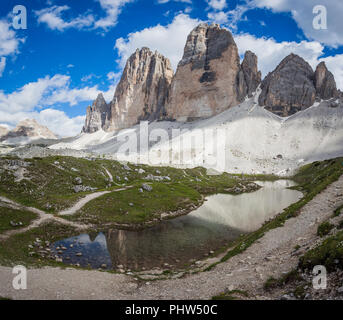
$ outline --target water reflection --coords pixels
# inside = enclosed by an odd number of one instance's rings
[[[67,262],[98,268],[105,264],[107,268],[116,269],[120,266],[133,270],[150,269],[154,267],[162,267],[166,264],[178,267],[182,267],[192,259],[200,260],[212,250],[216,250],[225,245],[230,241],[236,239],[240,234],[251,232],[258,229],[264,222],[301,198],[302,194],[297,191],[286,189],[294,184],[290,181],[283,180],[275,182],[258,182],[263,188],[253,193],[234,196],[221,194],[208,197],[203,206],[186,216],[163,222],[156,226],[142,231],[109,230],[104,233],[80,236],[57,242],[54,247],[65,245],[68,249],[65,254],[70,258]],[[75,253],[82,253],[82,256],[77,257]]]

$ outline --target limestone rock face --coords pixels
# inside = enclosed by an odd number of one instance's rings
[[[280,116],[288,116],[312,106],[315,101],[316,95],[316,89],[314,83],[314,73],[310,65],[302,58],[294,54],[289,54],[278,66],[273,72],[269,73],[262,83],[261,86],[262,91],[259,98],[259,104],[268,110]]]
[[[130,127],[144,120],[154,121],[163,118],[166,113],[165,107],[169,94],[170,87],[173,76],[173,72],[170,61],[162,55],[157,52],[154,53],[147,48],[142,48],[141,50],[137,50],[127,61],[121,80],[117,86],[113,100],[108,105],[101,93],[90,108],[88,106],[86,122],[82,132],[93,133],[101,129],[108,131],[116,131]]]
[[[338,92],[333,74],[329,71],[328,70],[325,64],[325,62],[321,62],[317,67],[315,73],[315,85],[318,97],[324,100],[327,100],[336,96],[337,96]]]
[[[228,30],[220,28],[219,25],[209,25],[203,23],[194,29],[188,37],[184,52],[183,58],[179,64],[171,86],[170,98],[167,110],[168,118],[180,121],[190,121],[203,118],[207,118],[217,114],[239,103],[237,91],[237,79],[240,68],[240,61],[236,44],[231,34]]]
[[[260,85],[261,81],[261,73],[258,69],[258,59],[256,55],[250,51],[246,51],[244,59],[242,63],[240,71],[238,75],[237,83],[238,97],[240,102],[247,96],[250,98],[256,90],[259,85]]]
[[[3,126],[0,125],[0,138],[3,136],[7,135],[9,131],[9,129],[7,127]]]
[[[86,133],[93,133],[100,130],[101,129],[105,126],[106,120],[110,110],[102,94],[100,93],[97,98],[94,102],[93,105],[87,108],[87,114],[85,124],[82,131]]]
[[[16,128],[10,131],[6,134],[1,137],[1,141],[4,141],[9,139],[18,138],[42,139],[57,139],[56,135],[52,132],[45,126],[39,124],[36,120],[32,119],[27,119],[22,121],[21,121],[17,124]]]
[[[163,118],[166,113],[165,105],[169,95],[170,86],[173,76],[173,72],[170,61],[162,55],[157,52],[154,53],[147,48],[144,48],[135,52],[128,60],[121,79],[116,89],[115,95],[113,100],[110,104],[110,114],[103,129],[110,131],[114,131],[130,127],[142,120],[147,120],[151,121]]]

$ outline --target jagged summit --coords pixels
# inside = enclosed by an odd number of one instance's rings
[[[157,51],[153,52],[148,48],[144,47],[135,51],[127,61],[123,74],[115,92],[113,100],[108,105],[101,94],[97,98],[92,107],[87,109],[86,123],[83,129],[83,132],[91,133],[102,129],[106,131],[114,131],[129,127],[135,124],[141,120],[148,120],[152,121],[162,118],[165,113],[165,105],[169,95],[170,84],[173,76],[173,72],[170,61]]]
[[[301,57],[293,53],[284,58],[274,71],[268,74],[261,84],[262,91],[259,98],[259,104],[266,107],[266,109],[280,116],[289,116],[299,111],[305,110],[314,104],[316,98],[326,100],[337,97],[338,93],[333,75],[328,71],[324,62],[320,63],[315,72],[309,64]]]
[[[329,99],[338,95],[338,92],[335,80],[333,75],[327,68],[325,62],[321,62],[317,67],[315,72],[315,76],[314,77],[317,96],[322,99],[325,100]]]
[[[193,30],[188,37],[185,47],[183,57],[179,64],[171,86],[171,93],[167,111],[169,118],[181,121],[191,121],[196,119],[207,118],[217,114],[239,103],[237,91],[237,77],[240,70],[240,60],[237,47],[230,31],[215,24],[209,25],[203,22]]]
[[[174,120],[185,122],[209,118],[243,102],[247,97],[251,98],[260,85],[261,91],[258,99],[259,105],[280,116],[285,117],[306,109],[313,105],[316,99],[328,100],[342,95],[337,89],[334,77],[323,62],[318,65],[315,72],[309,64],[301,57],[293,53],[284,58],[273,72],[269,73],[261,83],[261,73],[258,67],[258,58],[251,50],[247,50],[241,64],[237,46],[230,31],[215,24],[202,23],[193,29],[187,38],[182,58],[174,75],[169,60],[157,51],[153,52],[146,47],[136,50],[127,61],[122,77],[116,89],[113,100],[107,104],[102,94],[97,97],[92,106],[87,109],[87,115],[83,132],[92,133],[102,129],[106,131],[116,131],[131,127],[143,120],[153,121],[158,120]]]

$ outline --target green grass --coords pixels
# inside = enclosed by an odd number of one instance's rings
[[[112,190],[121,186],[136,185],[146,182],[145,178],[149,175],[162,176],[169,176],[172,182],[194,190],[202,194],[229,193],[233,194],[247,192],[249,188],[243,189],[239,192],[230,190],[239,185],[248,185],[253,177],[241,179],[234,175],[224,174],[208,177],[206,169],[202,168],[186,169],[186,170],[167,167],[152,167],[145,165],[128,164],[130,170],[126,170],[123,164],[115,161],[100,159],[87,159],[59,156],[54,157],[37,158],[22,160],[26,163],[24,179],[18,182],[11,170],[5,170],[10,160],[18,161],[18,158],[0,157],[0,190],[0,194],[24,205],[34,207],[54,213],[58,212],[71,206],[80,199],[91,192],[75,193],[73,189],[75,185],[75,178],[80,177],[84,185],[101,190]],[[114,181],[111,182],[106,170],[112,175]],[[139,173],[137,169],[143,169],[145,173]]]
[[[309,251],[303,256],[299,259],[299,268],[303,270],[308,270],[312,271],[315,265],[322,265],[326,267],[329,272],[333,271],[337,268],[343,269],[343,231],[339,231],[336,235],[330,237],[323,241],[320,245],[313,249]]]
[[[202,198],[199,192],[183,184],[168,184],[155,182],[150,184],[154,190],[147,192],[139,193],[140,186],[136,186],[128,190],[108,194],[89,203],[76,214],[67,218],[74,221],[89,222],[98,226],[109,223],[137,224],[154,219],[159,219],[161,214],[165,212],[173,212],[181,208],[191,208],[191,206],[196,205],[200,202]]]
[[[286,285],[290,283],[293,283],[297,281],[301,281],[303,279],[297,270],[293,270],[280,277],[282,278],[276,279],[272,277],[269,277],[266,282],[265,282],[263,287],[265,291],[270,291],[278,287],[280,287]]]
[[[343,210],[343,205],[341,205],[341,206],[337,208],[334,212],[333,217],[337,217],[341,215]]]
[[[0,233],[6,231],[25,227],[29,225],[33,220],[37,218],[37,214],[31,212],[19,210],[12,209],[0,206]],[[21,221],[22,225],[18,226],[13,226],[11,225],[11,221],[15,223],[20,223]]]
[[[1,243],[0,248],[0,264],[4,266],[11,266],[23,264],[28,267],[33,266],[41,267],[46,265],[59,266],[63,266],[63,264],[55,262],[54,260],[43,260],[35,255],[31,256],[29,254],[33,249],[29,249],[28,245],[32,245],[37,237],[43,241],[41,242],[48,241],[52,242],[78,234],[78,232],[72,227],[55,223],[49,223],[30,230],[24,233],[21,233],[14,235]]]
[[[225,292],[213,297],[212,296],[212,300],[238,300],[242,297],[244,297],[248,298],[249,296],[247,292],[246,291],[238,290],[233,290],[229,291],[225,291]]]
[[[232,257],[243,252],[253,244],[257,240],[261,238],[268,231],[282,226],[289,219],[296,216],[301,208],[305,206],[309,202],[319,193],[327,188],[329,185],[338,180],[343,173],[343,158],[338,158],[336,159],[328,160],[321,162],[316,162],[307,165],[299,169],[299,170],[293,178],[298,184],[296,187],[291,188],[297,190],[304,192],[304,197],[287,208],[280,214],[271,221],[267,223],[258,230],[238,239],[234,244],[229,247],[231,248],[221,260],[221,262],[225,262]],[[212,269],[218,262],[206,268],[207,271]]]
[[[329,221],[328,221],[321,223],[318,227],[317,231],[317,235],[321,237],[323,237],[329,234],[330,232],[334,227]]]

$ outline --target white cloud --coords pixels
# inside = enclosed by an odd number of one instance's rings
[[[341,45],[343,45],[343,35],[342,31],[343,27],[343,1],[331,0],[308,0],[304,1],[294,0],[253,0],[257,7],[270,9],[274,12],[290,12],[298,25],[304,32],[308,39],[318,41],[326,45],[334,47]],[[326,7],[327,11],[327,18],[328,30],[316,30],[313,26],[313,20],[315,16],[313,13],[313,8],[317,5],[322,5]]]
[[[157,0],[158,4],[163,4],[167,3],[171,1],[177,2],[181,2],[185,3],[192,4],[192,0],[158,0],[158,2]]]
[[[94,100],[100,91],[97,86],[80,88],[70,88],[70,76],[62,75],[58,74],[52,77],[47,76],[25,85],[21,88],[13,92],[7,94],[0,89],[0,117],[1,121],[12,127],[16,125],[19,121],[29,118],[34,118],[41,123],[47,126],[54,132],[62,136],[74,135],[80,132],[84,121],[84,116],[70,118],[62,111],[54,109],[55,105],[65,103],[73,106],[82,101],[90,101]],[[114,95],[115,85],[111,85],[105,93],[107,98]]]
[[[226,13],[222,11],[218,12],[212,12],[208,13],[208,18],[212,21],[219,24],[226,24],[228,21],[228,17],[227,13]]]
[[[314,68],[315,68],[318,63],[318,59],[323,53],[324,47],[318,42],[313,41],[311,42],[307,41],[295,42],[277,42],[271,38],[257,38],[249,34],[234,35],[239,51],[239,53],[242,57],[246,51],[249,50],[253,51],[258,57],[259,62],[259,66],[264,77],[269,72],[274,70],[281,60],[291,53],[295,53],[302,57]]]
[[[119,16],[121,12],[123,7],[127,4],[134,1],[135,0],[98,0],[100,4],[100,6],[104,9],[106,13],[105,17],[95,22],[95,28],[101,28],[106,30],[107,29],[116,25],[117,24],[118,16]]]
[[[47,126],[50,130],[59,135],[63,137],[74,136],[80,133],[85,121],[85,116],[78,116],[71,118],[66,115],[63,111],[52,109],[45,109],[38,113],[35,117],[40,124]]]
[[[0,77],[1,77],[4,71],[6,64],[6,59],[5,57],[1,57],[0,60]]]
[[[337,86],[339,89],[343,90],[343,54],[339,54],[337,55],[328,57],[320,59],[320,61],[324,61],[326,63],[327,67],[334,75],[336,80]]]
[[[334,75],[337,83],[337,87],[343,90],[343,54],[322,58],[321,57],[324,52],[324,46],[318,42],[314,41],[288,42],[277,42],[271,38],[257,38],[249,34],[234,35],[234,37],[238,47],[240,56],[243,57],[245,52],[249,50],[253,51],[258,57],[259,68],[264,76],[269,72],[273,71],[282,60],[284,58],[291,53],[297,54],[306,60],[315,71],[316,66],[322,61],[324,61],[329,69]]]
[[[178,63],[181,59],[188,34],[201,22],[199,20],[190,18],[188,15],[182,14],[178,14],[174,19],[171,24],[164,26],[159,25],[141,30],[134,33],[130,33],[126,39],[122,38],[117,39],[115,46],[119,53],[121,66],[125,65],[126,61],[137,48],[148,47],[152,50],[156,50],[165,56],[170,59],[170,60],[175,71]]]
[[[105,17],[99,18],[92,13],[86,13],[73,18],[68,21],[62,16],[65,12],[70,10],[70,7],[66,5],[60,6],[54,6],[35,11],[35,13],[38,19],[38,23],[45,23],[50,29],[62,32],[70,28],[74,28],[80,30],[87,30],[102,29],[106,31],[117,24],[118,18],[124,6],[129,3],[135,0],[96,0],[105,13]]]
[[[82,28],[90,27],[94,22],[94,18],[92,15],[82,16],[77,17],[72,19],[68,21],[63,20],[62,15],[63,12],[70,10],[70,7],[66,5],[62,6],[54,6],[40,10],[34,12],[38,18],[38,23],[45,23],[50,29],[54,30],[63,31],[69,28],[84,29]]]
[[[19,53],[19,47],[20,43],[24,42],[24,39],[21,39],[17,37],[15,31],[13,31],[10,27],[10,23],[3,19],[1,20],[0,21],[0,77],[1,77],[4,71],[6,64],[6,57],[8,56],[12,56],[18,53]]]
[[[218,10],[222,10],[227,7],[227,5],[226,0],[209,0],[207,1],[209,5],[212,9]]]

